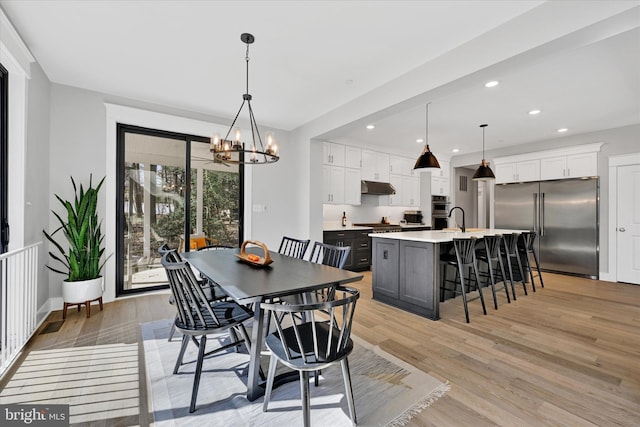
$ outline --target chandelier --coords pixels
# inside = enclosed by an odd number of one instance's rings
[[[253,112],[251,104],[252,96],[248,93],[249,81],[249,45],[253,43],[255,39],[253,35],[248,33],[243,33],[240,38],[246,45],[246,53],[245,57],[246,65],[246,91],[243,95],[243,101],[231,125],[224,138],[220,139],[216,134],[211,141],[210,151],[213,153],[214,161],[227,164],[252,164],[273,163],[279,161],[278,148],[274,142],[271,134],[267,134],[267,143],[266,148],[263,144],[262,139]],[[234,128],[236,121],[246,104],[247,106],[251,131],[252,141],[249,145],[241,141],[240,131],[236,129],[233,141],[228,138]]]
[[[439,163],[435,156],[430,150],[428,143],[428,120],[429,102],[426,105],[426,116],[425,139],[425,146],[421,154],[416,161],[413,169],[434,168],[440,168]]]

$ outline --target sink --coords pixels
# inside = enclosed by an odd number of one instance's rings
[[[443,229],[438,231],[440,231],[452,233],[455,232],[461,232],[461,229],[459,228],[447,228]],[[468,228],[467,227],[466,232],[477,232],[484,231],[487,229],[483,228]]]

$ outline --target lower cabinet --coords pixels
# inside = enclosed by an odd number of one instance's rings
[[[371,230],[346,230],[344,231],[324,231],[323,236],[323,242],[331,245],[344,247],[345,246],[352,247],[349,256],[345,264],[344,269],[354,271],[361,271],[368,270],[371,265],[371,238],[367,235],[371,233]]]
[[[417,242],[374,238],[373,242],[372,287],[374,299],[435,320],[439,318],[438,307],[439,288],[434,281],[439,276],[434,269],[439,267],[436,261],[437,247],[432,243]]]

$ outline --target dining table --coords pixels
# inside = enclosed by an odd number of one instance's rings
[[[251,335],[250,355],[247,388],[247,399],[252,402],[264,394],[264,382],[260,379],[261,355],[265,334],[265,313],[260,304],[278,297],[326,288],[328,286],[345,284],[361,280],[364,275],[283,255],[269,250],[269,256],[273,262],[266,266],[248,263],[238,257],[241,248],[232,248],[208,251],[193,251],[180,254],[204,276],[219,286],[230,298],[241,304],[253,304],[254,311]],[[248,247],[245,252],[263,256],[262,250],[256,247]]]

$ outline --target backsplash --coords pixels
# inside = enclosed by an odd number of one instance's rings
[[[404,218],[404,214],[405,210],[411,210],[411,208],[391,206],[360,206],[323,204],[323,222],[327,225],[333,225],[341,223],[343,212],[346,212],[348,225],[355,223],[362,223],[381,222],[382,217],[388,217],[391,223],[397,223]]]

